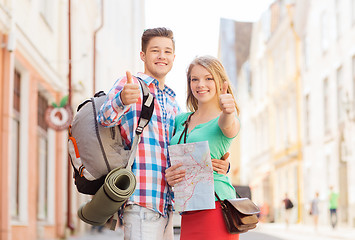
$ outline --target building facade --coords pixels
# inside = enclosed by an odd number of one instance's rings
[[[331,185],[339,195],[338,215],[340,224],[354,227],[354,180],[353,176],[355,157],[352,147],[354,143],[354,102],[355,82],[354,31],[355,1],[336,0],[323,1],[311,0],[284,1],[280,0],[274,2],[253,27],[250,56],[238,76],[239,81],[238,94],[242,102],[242,127],[249,132],[241,137],[241,157],[245,168],[242,180],[251,185],[254,199],[259,205],[270,204],[270,221],[284,221],[284,213],[282,201],[286,192],[295,205],[291,218],[292,222],[311,222],[311,218],[308,214],[310,203],[317,191],[320,195],[320,224],[329,224],[329,211],[328,198]]]
[[[66,130],[58,131],[49,127],[46,121],[46,110],[53,103],[59,104],[68,91],[69,62],[71,66],[72,96],[71,102],[73,109],[85,99],[92,96],[93,91],[99,88],[107,91],[118,76],[123,74],[126,69],[138,72],[139,43],[141,34],[144,28],[144,0],[126,1],[78,1],[58,0],[54,1],[38,0],[31,1],[23,0],[0,0],[0,36],[1,40],[0,59],[0,131],[1,135],[0,142],[0,188],[1,192],[0,203],[0,240],[21,239],[57,239],[65,237],[71,231],[81,231],[86,227],[77,220],[76,211],[87,197],[77,194],[72,178],[71,165],[68,166],[67,145],[67,134]],[[68,12],[71,17],[71,61],[69,61],[69,25]],[[126,38],[116,41],[121,32],[127,33]],[[132,21],[125,21],[121,18],[128,14]],[[94,36],[96,32],[97,41],[94,47]],[[94,55],[98,58],[94,66]],[[96,85],[93,84],[95,73]]]
[[[354,179],[353,175],[355,159],[354,151],[350,150],[354,147],[354,134],[355,72],[355,1],[336,0],[332,1],[322,1],[314,0],[307,3],[303,1],[296,1],[300,8],[307,11],[306,20],[295,19],[296,27],[302,42],[302,99],[304,127],[302,133],[304,140],[303,152],[304,156],[304,178],[305,203],[309,203],[316,192],[320,194],[322,213],[321,221],[326,225],[327,222],[329,188],[333,186],[335,191],[339,193],[339,200],[338,215],[340,223],[355,227],[355,219],[354,208],[355,204]]]

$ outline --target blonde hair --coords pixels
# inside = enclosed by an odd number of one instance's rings
[[[193,96],[190,83],[191,83],[191,72],[194,66],[199,65],[205,68],[212,76],[216,84],[217,96],[219,99],[224,81],[228,81],[228,87],[227,92],[233,96],[236,109],[238,116],[240,111],[235,99],[231,86],[231,84],[226,72],[221,62],[217,58],[210,56],[202,56],[200,57],[196,57],[190,64],[187,71],[187,98],[186,103],[189,110],[195,112],[198,108],[198,103],[197,99]]]

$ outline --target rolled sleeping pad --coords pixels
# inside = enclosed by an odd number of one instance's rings
[[[110,172],[107,176],[103,185],[97,192],[90,201],[80,207],[78,211],[78,215],[81,220],[87,223],[95,226],[99,226],[104,225],[111,216],[116,213],[123,204],[133,193],[136,187],[136,180],[135,176],[131,171],[124,168],[116,168]]]

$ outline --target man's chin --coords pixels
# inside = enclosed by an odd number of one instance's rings
[[[164,79],[169,72],[168,70],[167,72],[165,71],[163,72],[155,72],[153,77],[157,79],[158,80]]]

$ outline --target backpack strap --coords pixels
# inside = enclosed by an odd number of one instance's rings
[[[101,152],[103,156],[106,166],[106,167],[109,173],[112,169],[111,168],[108,160],[106,154],[101,138],[99,130],[99,124],[97,120],[97,112],[95,102],[95,97],[91,98],[92,107],[94,118],[95,126],[95,130],[96,136],[98,140]],[[78,108],[79,110],[81,106],[79,106]],[[96,94],[95,95],[96,97]]]
[[[135,158],[138,145],[141,139],[141,134],[143,130],[148,124],[152,116],[154,109],[154,97],[147,86],[141,79],[137,78],[141,86],[141,87],[143,94],[143,99],[142,108],[139,120],[138,121],[138,125],[136,129],[136,134],[134,138],[132,143],[130,155],[126,169],[131,170],[131,168],[133,164]]]
[[[141,134],[144,128],[149,122],[152,116],[154,109],[154,97],[147,86],[141,79],[137,78],[139,81],[143,94],[143,101],[142,108],[139,120],[138,121],[138,125],[136,130],[136,134],[139,135]]]

